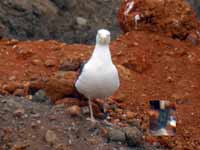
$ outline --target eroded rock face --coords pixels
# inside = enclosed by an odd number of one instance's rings
[[[124,32],[128,32],[134,30],[146,30],[163,33],[171,37],[181,39],[181,40],[186,39],[187,35],[193,32],[196,33],[199,29],[199,24],[194,12],[187,2],[182,0],[175,0],[177,1],[169,0],[159,0],[161,1],[155,0],[124,0],[119,10],[118,14],[118,18],[120,25]]]
[[[41,0],[0,0],[0,37],[12,38],[16,38],[21,40],[34,39],[54,39],[67,42],[68,43],[92,43],[96,42],[93,39],[95,38],[96,32],[99,28],[109,28],[113,34],[112,39],[119,35],[120,29],[118,26],[116,17],[117,10],[121,0],[113,0],[105,1],[93,0],[95,1],[87,0]]]

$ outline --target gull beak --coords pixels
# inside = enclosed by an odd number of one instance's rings
[[[100,39],[101,43],[106,43],[107,41],[107,40],[106,36],[101,36]]]

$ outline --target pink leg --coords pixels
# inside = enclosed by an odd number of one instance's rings
[[[92,103],[90,97],[89,99],[89,103],[90,115],[90,119],[92,122],[96,122],[96,121],[93,114]]]

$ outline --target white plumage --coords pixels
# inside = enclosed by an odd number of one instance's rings
[[[100,98],[105,100],[107,97],[112,95],[119,87],[119,79],[118,72],[115,66],[112,61],[109,47],[110,39],[110,32],[104,29],[102,29],[98,31],[96,38],[96,44],[95,48],[91,57],[88,61],[84,66],[80,75],[77,81],[76,82],[75,86],[79,92],[85,96],[89,99],[89,103],[91,116],[91,120],[94,121],[93,113],[91,104],[91,100],[96,98]]]

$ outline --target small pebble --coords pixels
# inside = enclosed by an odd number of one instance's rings
[[[72,116],[80,116],[81,114],[81,108],[79,106],[75,105],[72,106],[67,108],[66,112],[67,110],[67,114],[68,113]]]
[[[57,141],[57,136],[54,131],[50,130],[49,129],[46,133],[45,138],[46,142],[51,145],[55,144]]]
[[[18,118],[22,117],[23,114],[24,116],[25,110],[22,108],[17,108],[19,109],[15,110],[14,115],[16,117],[20,117]]]
[[[112,128],[108,130],[108,139],[109,141],[120,142],[124,143],[126,139],[125,137],[125,133],[123,132],[119,129]]]

